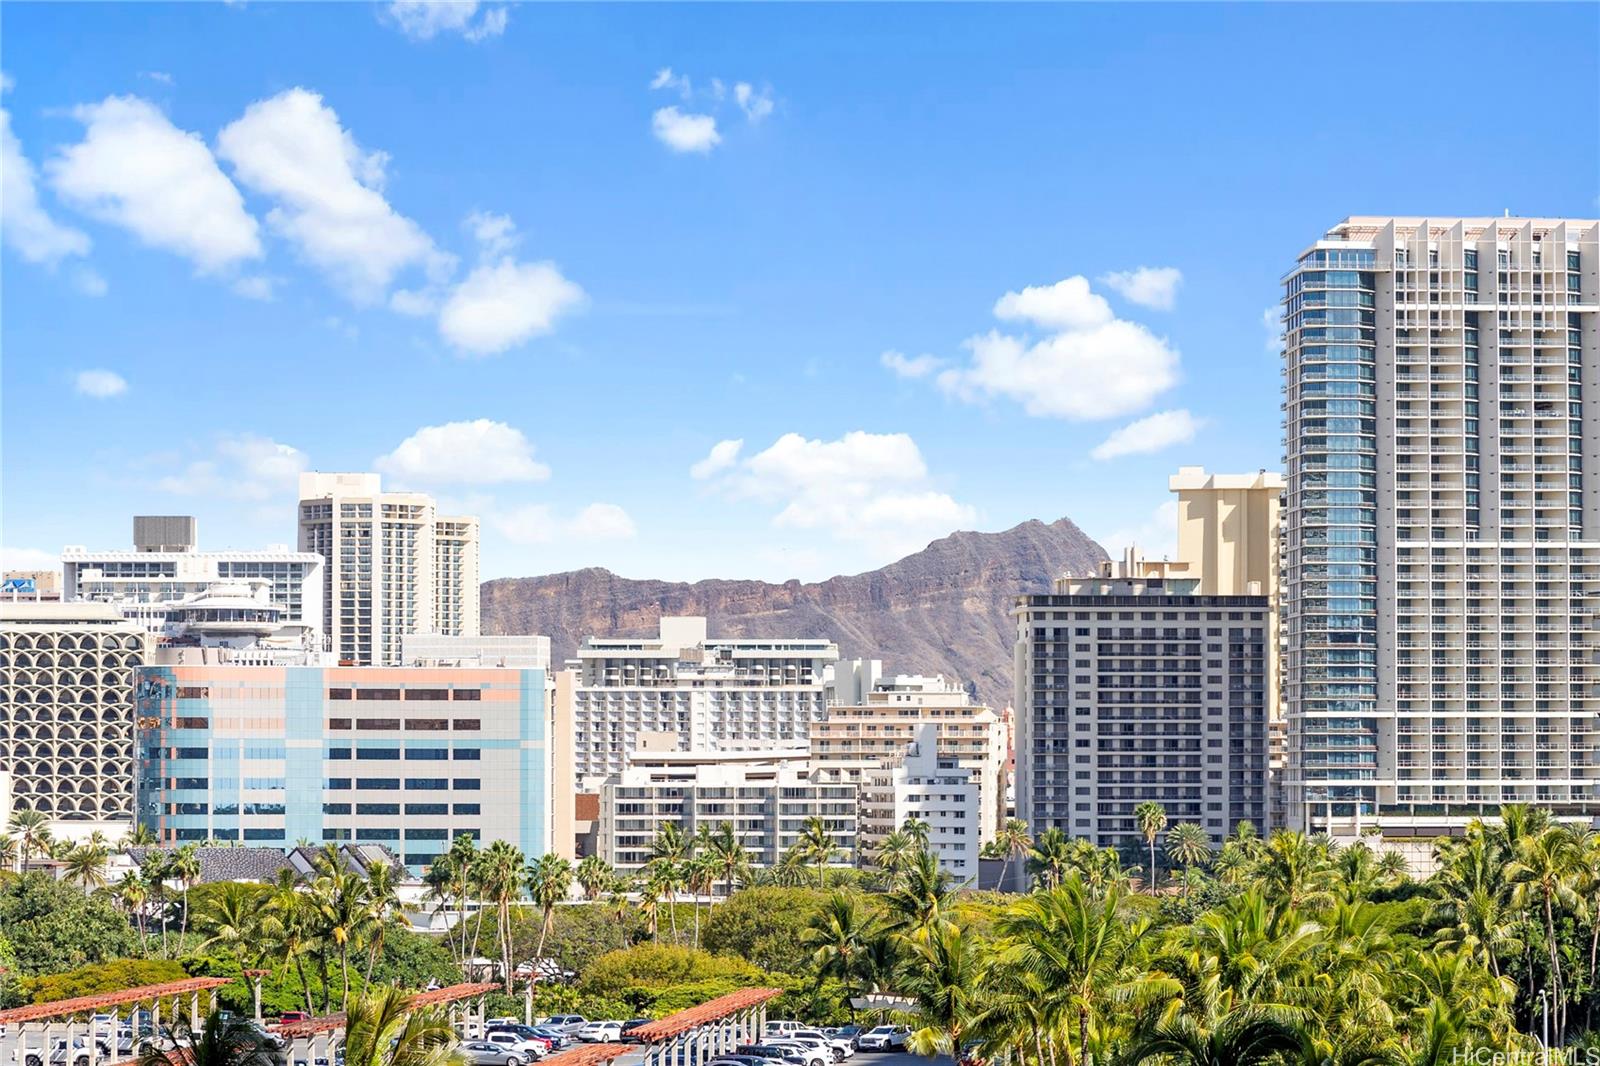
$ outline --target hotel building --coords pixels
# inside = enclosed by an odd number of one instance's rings
[[[958,885],[978,877],[981,845],[986,839],[981,821],[982,794],[976,775],[945,759],[938,736],[941,726],[929,721],[914,727],[912,742],[892,759],[862,771],[858,796],[859,847],[864,863],[871,861],[873,847],[892,832],[915,820],[926,829],[926,849]]]
[[[766,750],[804,746],[810,722],[823,718],[826,701],[826,668],[838,659],[838,647],[829,640],[808,638],[709,638],[704,617],[662,617],[656,638],[586,638],[572,664],[578,675],[574,701],[574,770],[583,792],[594,792],[605,778],[621,773],[646,734],[672,734],[678,751]]]
[[[79,840],[98,830],[114,840],[129,830],[133,818],[135,689],[149,638],[142,628],[125,620],[115,606],[77,602],[0,602],[0,768],[9,778],[8,807],[38,811],[51,817],[51,831],[60,838]]]
[[[402,639],[409,634],[437,633],[454,636],[476,636],[479,632],[478,524],[475,518],[438,516],[433,498],[419,493],[381,492],[378,474],[306,473],[300,477],[299,548],[323,559],[323,630],[340,664],[396,666],[402,664]]]
[[[1534,803],[1573,818],[1600,814],[1600,428],[1600,221],[1521,218],[1350,217],[1304,249],[1284,280],[1286,487],[1283,614],[1286,644],[1288,818],[1295,827],[1349,835],[1378,824],[1386,836],[1433,836],[1511,802]]]

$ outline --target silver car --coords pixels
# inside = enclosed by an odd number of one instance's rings
[[[484,1041],[469,1041],[460,1043],[459,1047],[467,1066],[523,1066],[525,1060],[514,1051],[500,1045]]]

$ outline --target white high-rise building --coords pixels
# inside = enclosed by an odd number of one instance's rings
[[[477,518],[438,516],[433,498],[422,493],[382,492],[378,474],[304,473],[300,478],[299,547],[324,559],[324,630],[338,662],[355,665],[399,665],[403,658],[402,638],[408,634],[435,633],[452,636],[475,636],[479,634],[478,527]]]
[[[1284,281],[1286,480],[1284,523],[1288,819],[1296,827],[1350,834],[1378,825],[1386,836],[1433,836],[1513,801],[1537,804],[1572,818],[1600,815],[1600,401],[1600,221],[1518,218],[1350,217],[1303,251]]]
[[[72,544],[63,549],[61,600],[115,604],[125,616],[158,635],[168,627],[170,613],[182,602],[224,584],[264,589],[267,600],[281,611],[279,626],[321,633],[324,621],[324,578],[322,557],[310,552],[291,552],[286,545],[275,545],[256,551],[201,551],[196,548],[195,520],[188,516],[135,516],[133,550],[95,551]]]
[[[976,879],[983,835],[981,823],[981,791],[976,775],[950,765],[942,755],[938,724],[927,721],[917,726],[910,746],[889,764],[865,770],[858,789],[859,849],[870,860],[869,848],[911,820],[921,824],[926,834],[926,849],[958,884]]]
[[[705,617],[662,617],[656,638],[588,638],[578,650],[575,666],[579,673],[574,706],[574,770],[584,791],[593,792],[606,777],[620,773],[646,734],[672,734],[678,750],[746,751],[804,747],[809,723],[823,717],[826,703],[825,668],[839,659],[837,645],[821,638],[708,638]]]

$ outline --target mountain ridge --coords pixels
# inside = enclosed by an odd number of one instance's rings
[[[879,569],[812,582],[722,578],[683,582],[623,577],[599,566],[534,577],[492,579],[481,587],[483,630],[486,634],[535,633],[550,636],[554,662],[567,660],[585,636],[642,636],[654,634],[660,615],[705,615],[712,635],[826,637],[839,644],[841,658],[881,658],[886,674],[941,673],[970,686],[984,702],[998,709],[1011,703],[1013,629],[1009,613],[1015,595],[1049,590],[1053,578],[1065,571],[1084,572],[1108,557],[1103,548],[1066,517],[1047,523],[1034,519],[1000,532],[957,531]]]

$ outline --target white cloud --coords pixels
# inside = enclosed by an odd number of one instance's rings
[[[154,105],[136,96],[111,96],[99,103],[75,107],[73,115],[86,126],[84,140],[59,152],[45,165],[55,191],[63,198],[90,215],[127,229],[147,245],[166,250],[191,260],[201,273],[214,273],[262,255],[257,222],[245,209],[242,196],[220,169],[201,136],[179,129]]]
[[[1118,558],[1127,547],[1137,547],[1142,555],[1151,559],[1177,559],[1178,504],[1176,500],[1166,499],[1145,518],[1095,538],[1113,558]]]
[[[156,486],[159,490],[179,495],[208,495],[250,500],[264,500],[291,491],[297,483],[298,475],[309,467],[306,455],[292,446],[249,434],[222,436],[210,458],[191,461],[178,473],[161,478]]]
[[[476,18],[482,6],[475,0],[393,0],[386,9],[389,19],[407,36],[415,40],[428,40],[442,33],[458,33],[468,40],[474,42],[501,35],[508,24],[508,9],[503,6],[484,7],[482,17]]]
[[[41,571],[60,571],[60,553],[38,549],[7,546],[2,546],[0,550],[0,570]]]
[[[451,291],[439,314],[439,331],[445,340],[464,352],[479,355],[495,354],[551,331],[557,317],[580,306],[587,297],[581,287],[564,277],[553,262],[520,263],[506,257],[498,263],[479,266]]]
[[[670,66],[659,69],[649,85],[652,90],[662,90],[677,91],[686,101],[692,96],[693,92],[691,81],[687,76],[675,74]]]
[[[744,444],[743,439],[730,439],[721,441],[714,445],[706,457],[690,467],[690,477],[696,480],[706,480],[732,467],[736,462]]]
[[[1026,320],[1047,328],[1063,330],[1089,329],[1112,321],[1114,317],[1109,305],[1103,297],[1092,292],[1088,280],[1080,275],[1068,278],[1049,286],[1029,286],[1018,292],[1008,292],[996,302],[992,311],[997,318],[1007,321]]]
[[[479,246],[483,255],[488,258],[495,258],[509,253],[519,240],[513,220],[507,215],[476,211],[467,217],[465,225]]]
[[[1204,424],[1203,420],[1197,419],[1186,409],[1176,409],[1156,413],[1137,420],[1116,430],[1090,452],[1093,459],[1102,461],[1128,455],[1154,453],[1176,444],[1189,443]]]
[[[770,87],[765,87],[759,91],[755,90],[750,83],[740,82],[735,85],[735,99],[738,105],[751,123],[758,123],[772,114],[775,106]]]
[[[884,351],[880,357],[880,363],[900,377],[908,379],[920,379],[928,376],[943,365],[943,361],[931,355],[925,354],[910,358],[897,350]]]
[[[1266,308],[1262,313],[1261,322],[1265,334],[1264,343],[1265,348],[1268,352],[1276,355],[1282,352],[1283,325],[1281,315],[1281,308],[1274,306]]]
[[[608,503],[592,503],[582,509],[569,523],[568,532],[574,537],[586,540],[612,540],[631,539],[637,534],[636,523],[621,506]]]
[[[865,544],[891,559],[922,548],[927,542],[975,520],[975,510],[928,486],[928,468],[914,440],[904,433],[882,434],[853,431],[834,441],[807,439],[796,433],[785,434],[763,451],[724,466],[712,485],[729,498],[751,500],[780,506],[772,520],[776,527],[820,532],[836,540]]]
[[[1109,418],[1139,411],[1178,381],[1179,353],[1140,324],[1114,317],[1104,298],[1092,292],[1085,278],[1077,275],[1047,287],[1031,287],[1004,295],[994,306],[995,315],[1004,320],[1027,320],[1052,331],[1037,340],[994,331],[970,338],[964,345],[972,355],[968,365],[942,370],[934,380],[945,393],[971,403],[999,396],[1019,402],[1030,415],[1090,420]]]
[[[487,523],[508,540],[521,545],[542,545],[565,539],[589,542],[600,540],[626,540],[636,536],[637,528],[633,520],[621,506],[607,503],[592,503],[570,518],[559,517],[549,505],[529,503],[501,510],[491,506],[484,508]]]
[[[74,379],[75,390],[82,395],[99,399],[113,398],[121,395],[127,391],[128,383],[121,375],[107,369],[90,369],[78,372]]]
[[[318,94],[296,87],[254,104],[218,135],[218,151],[245,186],[277,202],[266,218],[274,229],[296,244],[302,254],[359,304],[379,301],[399,271],[419,263],[436,275],[448,272],[451,264],[416,223],[394,211],[382,193],[387,155],[363,150]]]
[[[1174,267],[1153,268],[1141,266],[1132,271],[1108,273],[1100,278],[1102,282],[1131,302],[1146,307],[1158,310],[1172,310],[1175,305],[1176,291],[1182,281],[1181,271]]]
[[[674,152],[683,153],[695,152],[708,153],[722,140],[717,130],[716,119],[711,115],[682,112],[677,106],[667,106],[654,112],[652,126],[655,137]]]
[[[270,301],[274,299],[277,279],[259,275],[240,278],[230,286],[235,293],[246,298],[262,301]]]
[[[92,245],[88,236],[79,230],[59,223],[52,219],[39,202],[35,170],[12,131],[9,112],[0,107],[0,230],[5,242],[27,261],[52,265],[69,256],[87,256]]]
[[[80,266],[70,272],[72,283],[81,293],[93,297],[104,296],[108,290],[108,285],[104,278],[94,270],[86,266]]]
[[[169,87],[175,85],[175,79],[172,74],[164,71],[143,71],[139,76]]]
[[[534,458],[532,444],[521,431],[505,423],[484,419],[422,427],[388,454],[373,461],[377,470],[409,484],[481,484],[546,480],[550,475],[550,468]]]

